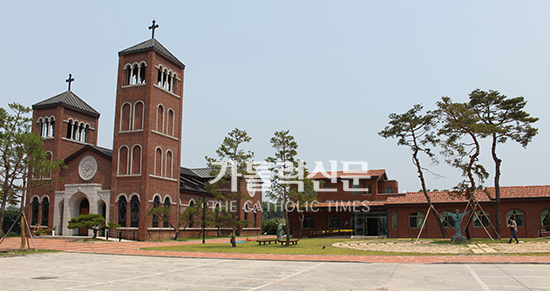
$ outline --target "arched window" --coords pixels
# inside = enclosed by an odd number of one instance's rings
[[[124,145],[119,148],[118,165],[118,174],[121,175],[128,175],[129,165],[129,151],[128,146]]]
[[[165,68],[162,73],[162,87],[165,89],[167,89],[167,69]]]
[[[37,197],[35,197],[32,201],[32,216],[31,225],[38,225],[39,206],[39,201]]]
[[[126,197],[122,196],[119,198],[118,205],[118,214],[119,212],[118,220],[118,224],[122,227],[126,227],[127,208],[127,204]]]
[[[174,92],[174,81],[177,77],[177,74],[175,73],[172,74],[170,89],[171,92]]]
[[[143,129],[144,117],[144,104],[142,101],[138,101],[134,103],[134,107],[133,114],[134,112],[133,122],[133,129],[136,130],[141,130]]]
[[[134,195],[131,199],[131,227],[139,227],[139,199],[137,195]]]
[[[69,119],[68,122],[67,127],[67,131],[66,138],[71,139],[72,137],[72,131],[73,123],[72,119]]]
[[[328,218],[328,228],[331,229],[340,229],[342,225],[342,220],[340,215],[330,215]]]
[[[126,102],[122,105],[121,109],[120,126],[120,131],[127,131],[131,129],[131,119],[132,111],[130,103]]]
[[[188,227],[191,228],[193,227],[194,221],[194,215],[190,215],[188,221],[189,221],[188,223]],[[195,204],[193,200],[191,200],[188,207],[194,207]]]
[[[146,82],[145,78],[146,64],[145,62],[141,62],[139,65],[139,83],[141,84],[145,84]]]
[[[159,147],[157,147],[155,151],[154,169],[154,173],[153,174],[157,176],[162,176],[162,172],[163,156],[162,149]]]
[[[541,211],[540,215],[541,219],[541,226],[549,225],[550,227],[550,209],[546,209],[546,210]]]
[[[138,144],[137,144],[132,147],[131,167],[131,171],[130,174],[141,174],[141,166],[142,150],[140,145]]]
[[[72,139],[74,140],[78,140],[79,126],[78,120],[77,122],[76,120],[73,124]]]
[[[398,216],[396,211],[393,211],[392,214],[392,229],[397,229],[398,227]]]
[[[174,136],[174,112],[171,107],[169,110],[168,108],[167,125],[166,134],[171,135],[169,136]]]
[[[167,150],[166,155],[166,169],[164,173],[166,177],[171,178],[173,178],[173,155],[171,150]]]
[[[157,73],[158,71],[157,85],[160,87],[162,87],[162,66],[159,67]]]
[[[42,202],[42,220],[41,222],[42,226],[48,226],[49,216],[49,200],[46,196]]]
[[[165,197],[164,202],[164,207],[166,208],[170,208],[170,201],[169,197]],[[165,228],[169,227],[169,225],[168,221],[169,217],[167,215],[166,220],[163,221],[163,227]]]
[[[315,217],[312,215],[306,215],[304,218],[303,224],[303,228],[306,229],[315,229]]]
[[[488,212],[476,211],[477,216],[474,215],[474,221],[473,223],[474,227],[482,227],[482,225],[485,227],[489,227],[490,225],[490,215]],[[479,220],[478,218],[479,216]]]
[[[164,123],[164,108],[162,104],[159,104],[157,108],[156,130],[157,132],[161,132],[164,133],[165,128]]]
[[[38,118],[37,120],[38,128],[38,135],[42,137],[44,137],[44,122],[42,118]]]
[[[516,221],[518,227],[523,227],[524,225],[524,214],[521,210],[513,209],[514,210],[510,210],[505,213],[506,217],[506,224],[507,224],[509,219],[512,218]]]
[[[425,217],[425,214],[421,212],[414,212],[409,215],[409,228],[419,228],[421,227]]]
[[[88,137],[90,129],[90,125],[88,124],[86,124],[84,128],[82,142],[83,142],[87,143],[88,141]]]
[[[78,141],[84,142],[85,134],[85,127],[84,123],[81,122],[79,125]]]
[[[153,208],[158,208],[160,203],[160,201],[159,196],[155,196],[153,202]],[[158,215],[153,215],[152,218],[152,227],[158,227]]]
[[[50,137],[54,137],[54,132],[55,118],[52,116],[49,121],[49,126],[50,130],[49,131],[49,135]]]

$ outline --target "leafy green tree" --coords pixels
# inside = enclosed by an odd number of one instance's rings
[[[303,182],[303,192],[297,187],[290,187],[289,197],[291,201],[295,203],[299,221],[300,223],[298,238],[302,238],[304,218],[306,213],[311,213],[313,209],[312,206],[317,200],[317,195],[314,188],[313,180],[308,178],[307,179],[308,173],[307,168],[304,167],[303,173],[304,179],[300,181]],[[324,181],[319,181],[321,182],[319,187],[323,187]],[[294,179],[295,181],[298,179]]]
[[[269,167],[271,171],[276,171],[278,175],[272,175],[271,182],[271,187],[267,194],[267,196],[282,204],[284,206],[284,210],[286,222],[286,246],[290,246],[290,229],[289,216],[287,206],[290,197],[289,194],[291,187],[291,181],[298,175],[296,161],[297,150],[298,145],[293,136],[289,135],[289,130],[276,131],[270,141],[270,142],[275,150],[275,155],[265,160],[273,166]]]
[[[6,207],[4,222],[4,223],[2,228],[4,233],[7,233],[9,229],[13,226],[10,233],[19,235],[21,230],[20,227],[20,220],[17,220],[21,211],[19,207],[11,205]]]
[[[23,192],[28,189],[42,186],[56,181],[56,179],[40,179],[50,175],[54,172],[58,172],[63,166],[63,160],[52,161],[47,159],[47,155],[42,146],[42,138],[31,132],[32,118],[27,116],[32,110],[17,103],[10,103],[9,107],[15,113],[11,114],[6,110],[0,107],[0,182],[1,186],[0,193],[0,225],[3,225],[5,214],[5,209],[8,204],[14,205],[18,203]]]
[[[489,90],[488,92],[477,89],[470,93],[469,98],[469,103],[472,109],[478,117],[479,121],[490,127],[490,131],[489,136],[492,142],[491,147],[491,153],[495,166],[495,175],[494,179],[495,193],[495,219],[496,231],[500,237],[501,226],[500,215],[500,181],[502,160],[497,156],[497,143],[504,143],[509,139],[519,143],[525,148],[536,134],[539,130],[531,125],[540,119],[533,117],[523,109],[528,102],[522,97],[509,98],[505,95],[500,94],[498,91]]]
[[[175,224],[169,218],[169,216],[171,211],[169,207],[154,207],[148,211],[148,215],[156,216],[159,222],[168,222],[169,227],[173,229],[175,234],[173,239],[177,240],[180,232],[186,229],[193,218],[199,213],[200,209],[193,205],[186,208],[178,217]]]
[[[239,177],[249,174],[248,167],[253,165],[253,161],[254,153],[250,151],[246,151],[240,148],[244,144],[250,142],[251,138],[245,131],[235,128],[224,139],[222,143],[216,151],[218,158],[205,157],[207,161],[207,165],[211,170],[211,175],[215,177],[221,177],[217,182],[212,181],[207,184],[206,188],[213,194],[215,198],[227,203],[247,198],[247,194],[242,192],[238,184]],[[237,212],[230,211],[230,218],[232,229],[231,241],[232,247],[236,247],[236,233],[251,222],[240,218]],[[231,185],[231,191],[223,190],[223,187]],[[229,163],[230,167],[223,167]]]
[[[438,135],[446,137],[442,142],[443,154],[448,164],[460,170],[466,179],[460,182],[454,188],[454,192],[463,195],[473,203],[475,199],[474,194],[476,187],[476,179],[478,179],[480,186],[489,175],[484,166],[479,163],[480,147],[479,139],[489,136],[491,131],[489,126],[480,122],[478,117],[469,104],[465,103],[455,103],[448,97],[442,97],[442,100],[437,102],[438,112],[442,118],[442,126],[438,131]],[[468,239],[472,239],[469,229],[470,222],[475,212],[471,211],[466,222],[466,226],[465,230]]]
[[[262,201],[262,219],[263,221],[267,221],[275,219],[280,219],[284,218],[284,213],[280,207],[277,207],[277,204],[269,201]]]
[[[93,229],[93,238],[97,238],[97,234],[100,229],[112,229],[120,226],[119,224],[112,222],[106,223],[106,219],[102,216],[98,214],[84,214],[69,220],[68,227],[70,229],[82,228],[87,229]]]
[[[434,131],[438,123],[438,115],[430,110],[422,116],[423,105],[417,104],[405,113],[401,114],[391,113],[389,116],[390,120],[388,125],[381,131],[377,134],[385,138],[398,138],[397,144],[400,146],[408,146],[412,151],[412,161],[416,168],[421,185],[421,192],[423,192],[430,208],[435,212],[438,217],[442,217],[434,207],[426,187],[424,175],[425,168],[422,167],[418,156],[421,152],[429,157],[433,162],[437,162],[435,155],[429,146],[435,146],[439,141]],[[444,238],[449,237],[441,219],[438,219],[439,228]]]

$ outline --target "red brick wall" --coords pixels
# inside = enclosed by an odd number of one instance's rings
[[[527,199],[505,199],[501,200],[501,221],[502,225],[501,232],[503,239],[509,237],[510,233],[505,219],[505,213],[510,210],[515,209],[524,212],[525,225],[518,227],[517,237],[538,237],[538,230],[542,228],[540,220],[540,212],[550,208],[550,198],[529,198]],[[425,213],[427,212],[427,205],[388,205],[387,209],[388,219],[388,227],[389,237],[413,238],[417,236],[419,229],[413,228],[409,228],[409,214],[418,211]],[[438,226],[436,216],[430,213],[424,230],[421,236],[423,238],[438,238],[442,236]],[[453,204],[434,205],[439,212],[449,211],[454,213],[458,209],[462,214],[467,203],[457,203]],[[482,238],[488,237],[485,231],[482,227],[473,227],[473,221],[470,225],[471,237]],[[491,222],[495,224],[495,218],[494,203],[480,203],[484,210],[490,214]],[[392,211],[398,212],[398,229],[392,229]],[[446,228],[449,236],[455,235],[455,231],[451,228]],[[466,215],[463,221],[463,235],[465,235],[465,225]],[[489,233],[494,236],[494,231],[489,227]]]

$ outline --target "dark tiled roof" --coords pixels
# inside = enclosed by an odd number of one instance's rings
[[[150,51],[154,51],[172,62],[181,68],[185,69],[185,65],[180,61],[172,54],[159,42],[155,39],[151,39],[123,50],[119,52],[119,56],[133,54]]]
[[[367,177],[374,176],[378,177],[386,174],[384,169],[378,169],[376,170],[358,171],[352,170],[354,171],[345,171],[327,172],[326,174],[321,172],[313,172],[308,175],[308,178],[313,179],[330,179],[332,175],[336,175],[337,178],[356,177],[360,176],[359,177],[363,176]]]
[[[48,99],[35,104],[31,108],[36,109],[51,108],[61,106],[99,119],[100,113],[98,112],[71,91],[67,91],[62,93]]]
[[[202,178],[214,178],[212,177],[214,176],[210,175],[211,169],[209,168],[197,168],[195,169],[190,169],[191,171],[197,175]]]
[[[112,159],[112,150],[94,145],[89,144],[84,146],[75,152],[64,159],[65,164],[66,163],[73,159],[77,157],[84,152],[88,150],[90,150],[99,154],[110,160]]]

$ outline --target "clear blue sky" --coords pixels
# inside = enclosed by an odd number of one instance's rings
[[[182,154],[182,167],[204,167],[206,155],[212,156],[226,134],[236,127],[246,130],[253,139],[250,147],[259,161],[274,153],[268,141],[276,130],[289,129],[299,143],[299,157],[311,164],[322,160],[328,168],[328,160],[349,161],[367,161],[372,169],[385,168],[389,178],[399,180],[401,190],[415,191],[420,188],[408,149],[396,146],[396,140],[385,140],[376,134],[388,123],[388,114],[404,112],[419,102],[431,110],[442,96],[450,96],[456,101],[466,101],[468,93],[475,89],[497,90],[509,96],[524,96],[528,101],[527,110],[541,119],[536,125],[541,132],[526,149],[511,142],[499,147],[500,155],[504,161],[501,185],[532,185],[549,183],[549,165],[550,124],[545,114],[550,104],[550,1],[102,1],[1,1],[0,6],[2,23],[0,53],[0,103],[4,107],[12,100],[29,106],[67,90],[65,80],[70,72],[76,78],[71,90],[101,113],[98,145],[112,149],[113,119],[116,90],[117,52],[150,38],[148,27],[154,17],[160,26],[154,36],[186,65]],[[429,166],[426,160],[425,165],[445,178],[428,177],[428,188],[450,188],[461,180],[459,172],[445,165]],[[483,161],[493,174],[489,153],[489,143],[485,141]],[[492,176],[484,185],[492,186]]]

